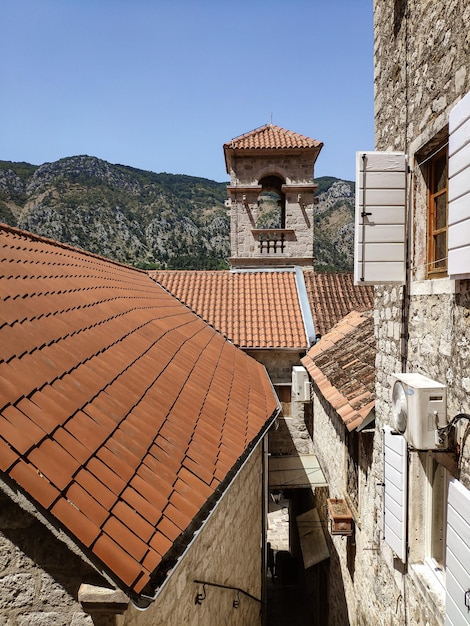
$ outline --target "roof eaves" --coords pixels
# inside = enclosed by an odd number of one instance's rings
[[[131,598],[134,604],[140,609],[145,609],[158,598],[170,577],[169,574],[175,570],[181,562],[182,558],[191,545],[198,530],[204,527],[215,512],[223,496],[234,482],[244,467],[277,418],[281,410],[281,406],[278,402],[278,405],[266,422],[263,428],[247,447],[224,479],[205,503],[186,530],[182,532],[150,577],[150,584],[139,594],[132,593]]]

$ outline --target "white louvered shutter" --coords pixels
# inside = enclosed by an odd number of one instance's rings
[[[404,153],[386,152],[357,152],[356,157],[356,192],[354,281],[356,285],[367,284],[403,283],[405,279],[405,237],[406,195],[406,157]]]
[[[450,277],[470,277],[470,91],[451,111],[449,117],[449,218],[448,245],[448,273]]]
[[[459,481],[452,479],[449,484],[447,515],[446,548],[446,615],[445,626],[462,626],[470,624],[470,612],[465,604],[465,595],[468,590],[470,596],[470,492]]]
[[[404,562],[406,561],[406,534],[407,512],[406,504],[407,500],[407,444],[405,439],[402,435],[392,434],[392,430],[387,425],[384,429],[384,537],[386,542],[398,557]]]

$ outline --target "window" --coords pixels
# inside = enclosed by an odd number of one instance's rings
[[[283,180],[275,176],[267,176],[258,181],[262,187],[262,191],[258,198],[258,216],[256,224],[258,229],[285,229],[285,195],[282,191]]]
[[[443,147],[431,156],[428,161],[428,277],[437,277],[445,275],[447,271],[448,229],[448,158],[447,147]]]

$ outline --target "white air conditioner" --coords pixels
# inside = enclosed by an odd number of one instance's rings
[[[310,387],[307,370],[302,366],[293,366],[292,371],[292,401],[305,402],[310,402]]]
[[[392,410],[393,426],[398,433],[403,434],[409,444],[417,450],[428,450],[447,447],[447,437],[437,430],[447,425],[446,408],[446,386],[418,373],[397,373],[392,375]]]

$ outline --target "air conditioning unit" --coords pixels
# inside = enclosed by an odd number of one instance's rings
[[[311,398],[310,397],[310,386],[309,381],[308,374],[306,370],[303,366],[293,366],[292,371],[292,401],[305,402],[309,402]]]
[[[447,426],[446,405],[446,386],[419,373],[397,373],[392,375],[392,416],[394,429],[404,436],[409,444],[417,450],[427,450],[443,448],[447,447],[447,437],[437,429]]]

